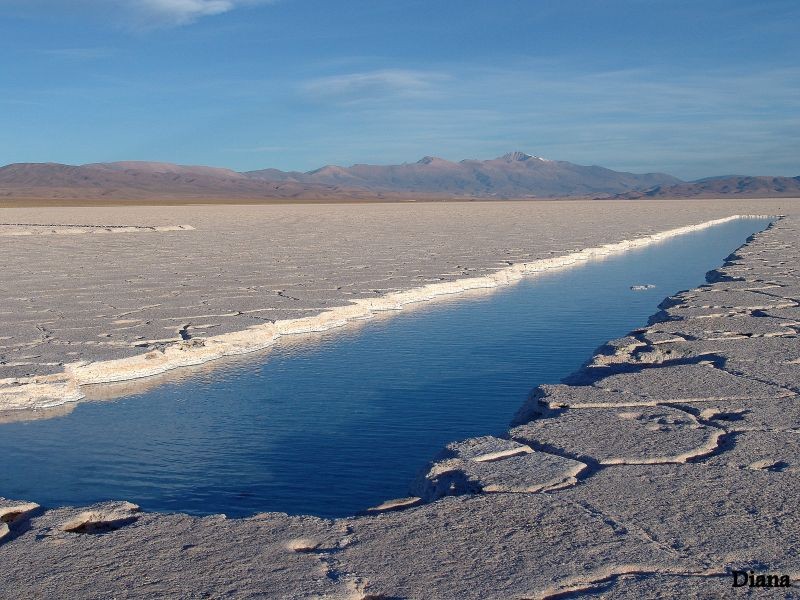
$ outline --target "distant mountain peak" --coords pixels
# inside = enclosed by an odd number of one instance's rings
[[[524,162],[533,159],[545,162],[552,162],[547,159],[540,157],[531,155],[521,151],[514,151],[503,155],[494,160],[499,160],[507,162]]]
[[[447,162],[443,159],[433,156],[425,156],[418,161],[417,160],[417,164],[426,165],[439,162]]]
[[[336,165],[327,165],[314,170],[310,171],[306,174],[313,175],[344,175],[348,174],[347,169]]]
[[[498,160],[503,160],[509,162],[521,162],[526,161],[534,157],[526,153],[519,151],[513,151],[498,157]]]

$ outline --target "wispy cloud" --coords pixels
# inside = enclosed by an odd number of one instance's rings
[[[24,14],[36,16],[37,12],[50,17],[52,13],[77,14],[88,14],[104,20],[110,20],[119,25],[134,29],[146,29],[179,26],[194,22],[201,18],[226,13],[247,6],[272,3],[277,0],[0,0],[0,7],[7,6],[15,8]]]
[[[415,70],[384,69],[373,71],[341,74],[317,78],[305,83],[302,88],[305,96],[313,100],[321,100],[345,103],[356,103],[387,98],[424,99],[442,96],[441,83],[448,80],[449,76],[441,73]]]
[[[134,11],[153,25],[180,25],[192,22],[202,17],[221,14],[232,10],[244,2],[240,0],[128,0],[129,9]]]

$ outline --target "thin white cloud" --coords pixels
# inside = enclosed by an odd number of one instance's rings
[[[277,0],[0,0],[0,7],[7,6],[15,9],[21,14],[32,16],[39,14],[51,17],[55,14],[76,15],[85,14],[98,19],[111,21],[123,26],[136,29],[147,29],[185,25],[196,21],[201,18],[226,13],[242,7],[270,3]]]
[[[128,3],[131,9],[139,13],[148,20],[157,24],[178,25],[189,23],[202,17],[221,14],[232,10],[242,3],[235,0],[133,0]]]
[[[219,15],[238,9],[250,6],[273,3],[278,0],[113,0],[122,4],[133,17],[138,19],[137,24],[147,27],[164,27],[186,25],[204,17]]]
[[[375,70],[375,71],[341,74],[314,79],[305,83],[303,89],[306,96],[315,100],[332,100],[345,103],[352,103],[387,98],[433,98],[441,95],[440,83],[448,79],[446,75],[434,72],[396,69]]]

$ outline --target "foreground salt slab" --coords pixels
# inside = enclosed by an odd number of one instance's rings
[[[795,323],[780,318],[760,318],[743,315],[721,317],[713,317],[683,321],[670,321],[654,323],[647,331],[644,337],[649,338],[655,335],[668,336],[682,335],[694,339],[714,340],[758,336],[791,336],[797,334],[792,327]]]
[[[794,393],[776,385],[739,377],[715,367],[711,364],[667,366],[655,369],[644,369],[637,372],[612,375],[597,382],[595,386],[612,393],[616,392],[627,393],[640,397],[644,403],[687,402],[701,402],[710,400],[727,399],[732,400],[751,397],[775,397],[790,396]]]
[[[707,402],[717,400],[733,400],[754,397],[770,397],[777,398],[796,395],[793,391],[773,384],[737,376],[715,366],[709,361],[703,364],[666,366],[633,370],[629,372],[614,372],[606,377],[597,379],[596,373],[586,372],[579,378],[587,381],[594,380],[592,385],[569,386],[563,385],[546,385],[540,386],[516,418],[516,422],[524,422],[527,413],[536,414],[539,405],[552,409],[565,408],[590,408],[638,406],[652,406],[669,403],[684,403]]]
[[[554,489],[574,484],[578,475],[587,467],[585,463],[549,453],[535,451],[530,447],[515,441],[487,436],[450,444],[437,458],[429,470],[415,482],[412,491],[425,501],[429,502],[444,496],[471,493],[497,493],[501,492],[520,493],[531,493]]]
[[[588,385],[583,386],[551,385],[540,385],[533,393],[515,417],[514,423],[524,423],[537,416],[544,414],[549,410],[555,410],[568,407],[576,408],[593,407],[624,407],[648,404],[640,395],[624,391],[612,391]]]
[[[796,335],[787,333],[782,336],[747,336],[723,338],[711,340],[689,340],[680,338],[654,343],[647,341],[641,341],[629,352],[624,354],[621,350],[615,355],[620,364],[628,365],[638,363],[647,365],[662,364],[672,361],[696,361],[709,360],[727,371],[728,361],[765,362],[774,362],[790,364],[800,358],[800,349],[797,344]],[[607,366],[600,360],[596,360],[591,364],[599,366]]]
[[[10,500],[0,497],[0,544],[11,532],[11,526],[16,521],[27,518],[31,513],[39,508],[38,504],[30,502]]]
[[[680,463],[709,454],[716,449],[724,432],[721,428],[702,423],[686,411],[664,406],[655,407],[644,406],[629,408],[608,408],[568,409],[557,413],[549,418],[540,418],[512,429],[509,435],[515,440],[564,456],[574,457],[602,465],[625,464]]]
[[[61,529],[66,532],[79,533],[97,533],[109,531],[123,526],[134,521],[137,517],[139,506],[132,503],[123,501],[102,504],[85,511],[81,512],[61,525]]]

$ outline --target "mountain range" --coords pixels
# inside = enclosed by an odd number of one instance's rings
[[[510,198],[609,195],[650,188],[659,185],[670,185],[680,183],[677,178],[661,173],[636,174],[616,171],[597,166],[583,166],[564,161],[555,161],[518,152],[513,152],[491,160],[464,160],[456,163],[429,155],[414,163],[385,166],[358,164],[348,168],[329,166],[305,173],[294,172],[284,173],[270,169],[245,173],[250,177],[272,181],[276,180],[315,184],[323,184],[376,191],[424,194],[445,194],[461,196]]]
[[[568,197],[611,198],[648,198],[726,196],[800,196],[800,178],[727,176],[686,182],[665,173],[637,174],[547,159],[520,152],[512,152],[494,159],[453,162],[429,156],[416,162],[385,166],[357,164],[350,167],[328,166],[308,172],[287,172],[273,169],[239,172],[223,168],[137,161],[89,164],[78,166],[50,163],[17,163],[0,168],[0,198],[85,199],[151,199],[164,198],[328,200],[487,198],[545,198]]]

